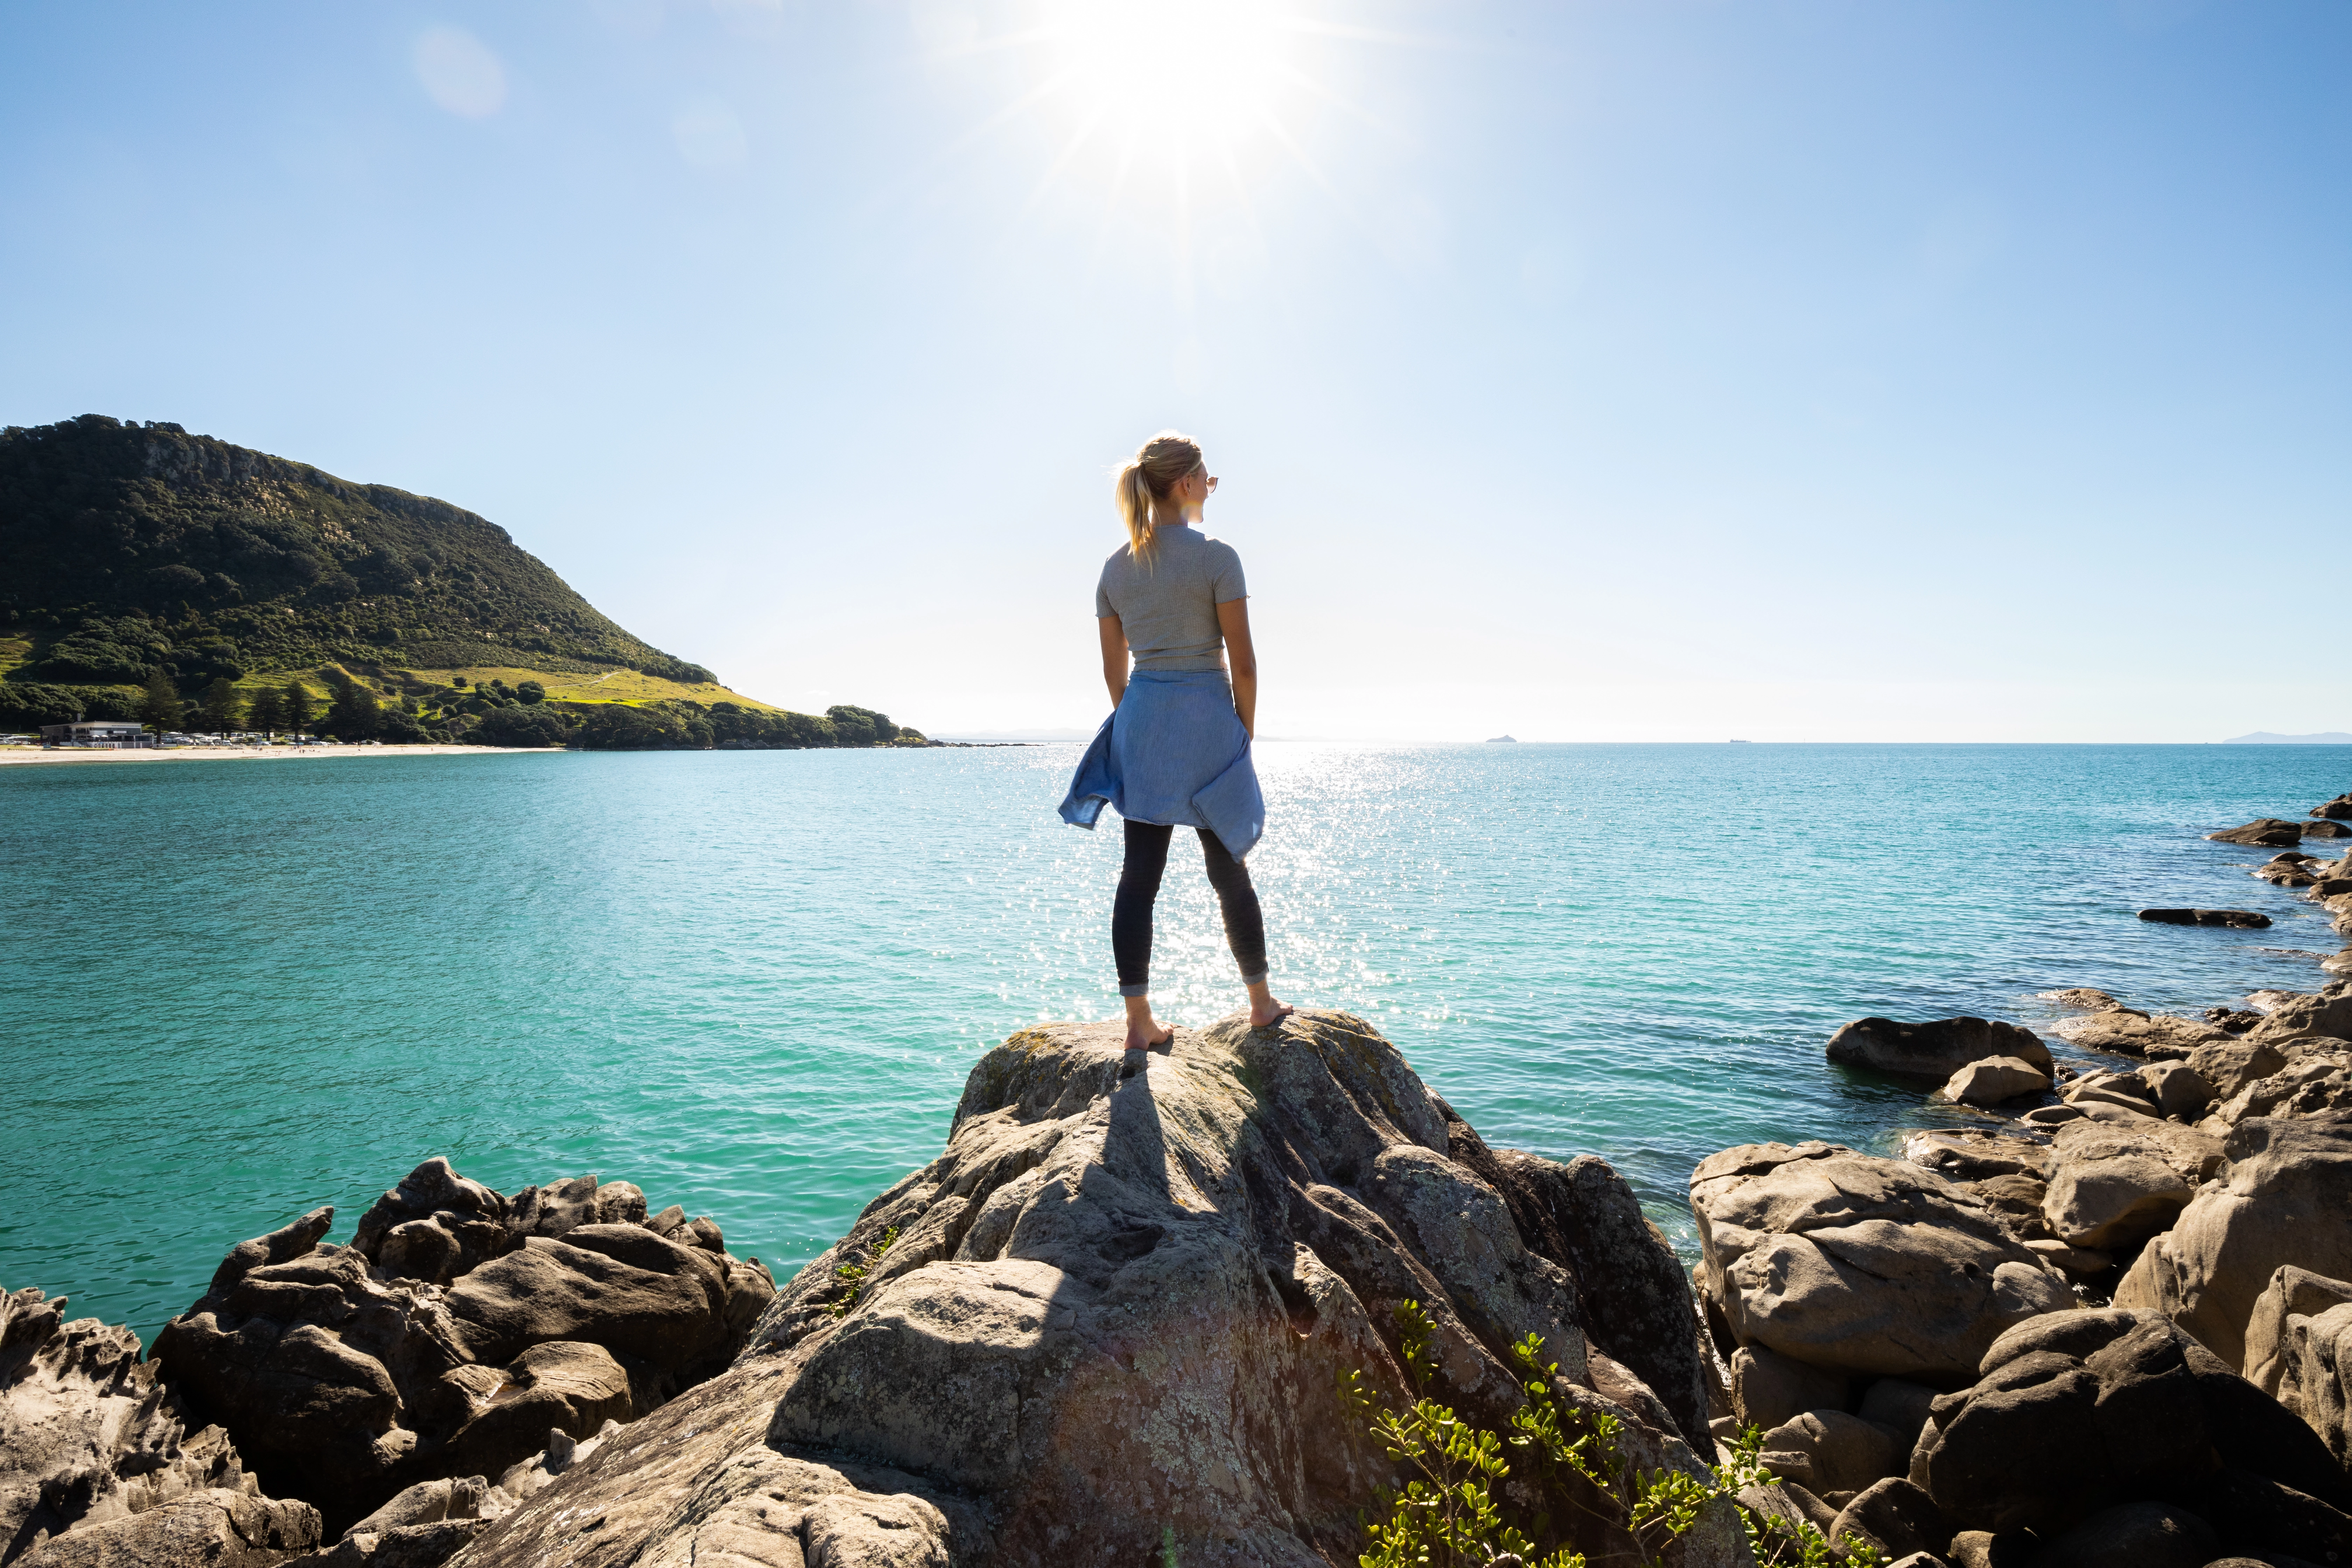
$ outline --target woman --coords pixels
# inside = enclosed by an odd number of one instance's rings
[[[1195,441],[1172,431],[1150,439],[1118,472],[1114,496],[1129,540],[1105,562],[1096,595],[1103,674],[1114,708],[1080,763],[1060,812],[1066,821],[1090,829],[1106,803],[1124,818],[1125,858],[1114,905],[1112,945],[1127,1017],[1127,1049],[1169,1045],[1173,1032],[1152,1015],[1148,996],[1153,909],[1175,826],[1196,828],[1256,1028],[1292,1012],[1269,993],[1262,911],[1243,859],[1261,836],[1265,808],[1250,756],[1257,682],[1242,566],[1233,547],[1198,531],[1206,500],[1217,486]]]

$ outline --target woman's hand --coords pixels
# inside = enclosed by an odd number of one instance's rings
[[[1129,667],[1129,649],[1120,618],[1115,615],[1098,618],[1103,675],[1114,709],[1120,703],[1128,681]]]
[[[1257,671],[1245,598],[1218,604],[1215,610],[1226,646],[1230,678],[1235,710],[1248,735],[1255,740],[1255,711],[1257,691]]]

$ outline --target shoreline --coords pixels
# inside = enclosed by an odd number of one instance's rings
[[[425,744],[366,745],[316,744],[298,746],[154,748],[76,751],[62,748],[0,747],[0,766],[121,762],[163,763],[198,760],[280,761],[299,758],[364,756],[492,755],[565,751],[562,747],[514,748],[430,743]]]

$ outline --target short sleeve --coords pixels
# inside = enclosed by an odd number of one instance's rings
[[[1221,604],[1248,597],[1243,568],[1236,551],[1220,542],[1216,547],[1215,563],[1211,578],[1214,603]]]
[[[1105,618],[1116,616],[1118,612],[1112,605],[1108,594],[1108,584],[1110,570],[1110,563],[1107,561],[1103,570],[1098,576],[1095,597],[1096,607],[1095,614],[1097,618]]]

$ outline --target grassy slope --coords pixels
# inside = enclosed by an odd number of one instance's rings
[[[132,666],[163,665],[191,699],[216,675],[228,674],[242,693],[299,679],[322,703],[330,690],[318,670],[330,663],[411,695],[451,681],[540,681],[552,700],[582,704],[727,700],[765,713],[785,710],[721,686],[705,670],[649,647],[611,621],[488,521],[446,503],[378,486],[353,485],[316,469],[178,430],[87,416],[58,426],[0,432],[0,679],[134,691]],[[121,654],[120,670],[86,659],[81,671],[41,666],[77,636]]]

